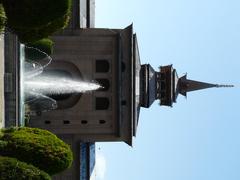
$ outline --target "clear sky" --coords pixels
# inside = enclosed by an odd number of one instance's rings
[[[178,103],[171,108],[159,106],[157,101],[148,109],[141,108],[137,137],[134,141],[133,148],[123,143],[97,143],[97,159],[101,161],[102,169],[102,174],[98,174],[99,179],[110,180],[234,180],[240,180],[240,115],[238,111],[240,106],[239,80],[240,56],[240,0],[234,0],[117,0],[96,0],[96,27],[123,28],[133,23],[135,32],[137,33],[142,63],[150,63],[157,70],[160,65],[173,64],[180,76],[187,72],[189,78],[214,83],[235,84],[236,88],[218,89],[212,89],[189,93],[187,100],[183,97],[178,96]],[[103,166],[106,162],[106,172]]]

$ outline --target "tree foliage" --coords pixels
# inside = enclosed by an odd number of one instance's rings
[[[0,156],[0,176],[1,180],[24,180],[28,179],[41,180],[50,180],[51,178],[48,174],[43,171],[42,171],[35,167],[26,163],[16,160],[18,159],[13,158]]]
[[[8,23],[9,27],[22,28],[28,27],[29,28],[38,28],[42,27],[55,20],[69,13],[71,5],[71,0],[17,0],[2,0],[3,5],[5,9],[8,19]]]
[[[28,47],[31,47],[36,48],[44,52],[49,55],[51,55],[53,51],[53,42],[52,40],[48,38],[43,38],[45,39],[42,39],[38,41],[31,43],[27,44]]]
[[[1,34],[4,30],[6,22],[6,15],[3,7],[1,3],[0,5],[0,32]]]
[[[0,147],[0,155],[12,157],[16,158],[21,161],[31,164],[48,173],[51,175],[58,173],[70,167],[73,159],[73,156],[69,146],[61,140],[56,136],[48,131],[35,128],[29,128],[24,127],[20,128],[14,128],[2,130],[2,135],[0,135],[1,144]]]
[[[50,36],[54,33],[66,27],[68,23],[70,18],[71,0],[57,0],[59,1],[53,0],[2,0],[4,8],[6,13],[7,19],[7,27],[13,32],[18,35],[19,39],[22,43],[31,43]]]
[[[53,41],[50,39],[46,38],[35,42],[26,44],[25,51],[25,58],[31,60],[43,59],[44,58],[48,55],[49,57],[53,52]],[[47,54],[44,54],[45,52]],[[43,51],[44,53],[42,53]]]
[[[39,28],[30,28],[26,27],[18,28],[14,27],[12,28],[13,32],[17,34],[19,39],[22,43],[32,43],[34,42],[50,36],[54,33],[63,29],[66,27],[69,21],[69,14],[65,15]]]

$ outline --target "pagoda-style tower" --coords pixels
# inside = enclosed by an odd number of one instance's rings
[[[159,99],[160,101],[160,105],[171,106],[172,106],[172,104],[176,102],[177,97],[179,93],[183,95],[183,96],[187,96],[187,92],[194,91],[208,88],[217,87],[215,88],[224,87],[233,87],[233,85],[225,85],[213,84],[202,82],[187,79],[187,75],[181,76],[183,77],[179,78],[178,77],[176,70],[171,66],[173,65],[161,66],[160,68],[160,72],[155,72],[153,68],[148,64],[145,64],[141,66],[141,74],[142,84],[141,88],[142,92],[141,101],[141,106],[149,108],[154,101],[154,100]]]

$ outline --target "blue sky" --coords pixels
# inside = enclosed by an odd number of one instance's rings
[[[183,97],[178,97],[178,103],[171,108],[159,106],[157,101],[148,109],[141,108],[137,137],[134,141],[133,148],[123,143],[98,143],[97,152],[106,164],[106,172],[102,174],[100,179],[109,180],[185,180],[240,180],[240,130],[240,115],[238,111],[240,95],[239,90],[240,83],[238,79],[240,63],[240,10],[240,0],[150,0],[146,1],[128,0],[115,1],[105,0],[96,0],[96,27],[117,28],[123,28],[133,23],[135,32],[137,33],[142,63],[150,63],[157,70],[159,65],[173,64],[180,76],[187,72],[189,78],[214,83],[235,84],[236,88],[218,89],[211,89],[203,91],[189,93],[187,100]]]

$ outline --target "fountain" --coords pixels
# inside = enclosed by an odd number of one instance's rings
[[[102,87],[97,83],[88,81],[84,81],[80,79],[72,79],[71,77],[67,77],[59,76],[57,73],[49,75],[50,74],[45,73],[44,69],[52,62],[52,58],[45,53],[35,48],[21,45],[21,60],[25,66],[20,69],[22,69],[21,84],[22,100],[21,112],[24,112],[24,105],[27,104],[32,112],[34,112],[37,114],[41,113],[41,112],[53,110],[57,108],[57,102],[52,96],[68,94],[84,93],[95,90],[96,90]],[[30,55],[26,55],[23,53],[27,50],[34,52]],[[24,117],[24,113],[20,116]]]

